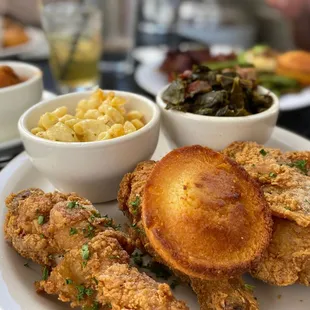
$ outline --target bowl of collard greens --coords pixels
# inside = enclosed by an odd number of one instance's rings
[[[234,141],[254,141],[261,144],[267,142],[271,135],[276,123],[279,111],[279,102],[277,96],[270,91],[256,84],[255,80],[242,78],[236,71],[228,71],[224,73],[200,65],[191,71],[186,71],[159,93],[156,100],[161,110],[164,129],[175,146],[179,147],[187,145],[198,144],[207,146],[217,150],[222,149]]]

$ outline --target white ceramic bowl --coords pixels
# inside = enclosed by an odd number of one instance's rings
[[[192,113],[188,113],[172,110],[165,110],[166,105],[162,98],[163,93],[168,87],[167,85],[157,96],[156,101],[161,110],[162,123],[165,131],[176,147],[197,144],[209,147],[216,150],[221,150],[226,147],[231,143],[235,141],[254,141],[261,144],[267,142],[271,135],[276,123],[279,111],[279,100],[273,93],[263,87],[259,87],[260,94],[269,94],[273,99],[273,104],[269,109],[261,113],[253,115],[241,117],[222,117],[198,115]]]
[[[41,100],[43,88],[42,75],[41,71],[37,67],[21,62],[17,62],[1,61],[0,66],[6,65],[11,67],[20,78],[26,79],[26,81],[16,85],[0,88],[0,142],[11,140],[19,137],[17,124],[20,117],[27,109]]]
[[[128,111],[134,109],[143,112],[146,123],[144,127],[133,133],[115,139],[91,142],[57,142],[39,138],[30,132],[31,128],[36,127],[40,116],[44,113],[64,105],[68,107],[69,113],[74,113],[77,103],[82,99],[88,98],[92,92],[75,93],[61,96],[54,99],[41,102],[28,110],[21,117],[18,124],[20,134],[26,150],[33,164],[59,191],[66,192],[74,191],[95,203],[108,201],[116,198],[118,187],[121,180],[125,173],[132,171],[138,162],[149,159],[155,150],[158,141],[160,122],[160,111],[154,102],[142,96],[128,92],[114,91],[117,96],[122,96],[128,99],[126,106]]]

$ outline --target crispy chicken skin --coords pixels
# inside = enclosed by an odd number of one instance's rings
[[[45,265],[51,265],[55,264],[55,256],[64,254],[68,250],[72,248],[83,244],[100,231],[108,229],[114,225],[113,221],[107,217],[99,218],[97,210],[92,206],[90,202],[74,193],[64,194],[58,192],[50,193],[45,193],[38,189],[29,189],[16,194],[12,194],[6,199],[6,203],[8,210],[4,227],[5,235],[6,240],[11,243],[18,253],[26,258],[32,259],[34,262]]]
[[[299,226],[307,227],[310,223],[310,179],[307,174],[307,165],[310,165],[307,161],[310,157],[309,152],[291,152],[283,153],[279,150],[265,147],[253,142],[235,142],[226,148],[223,153],[233,159],[239,164],[243,166],[251,176],[261,184],[263,191],[272,211],[275,216],[295,221]]]
[[[62,302],[70,302],[72,307],[83,307],[87,309],[140,310],[167,309],[176,310],[189,309],[184,303],[175,299],[168,285],[157,283],[145,274],[141,274],[137,269],[129,265],[130,255],[134,249],[132,242],[125,234],[114,229],[116,225],[112,220],[106,217],[100,217],[98,212],[89,201],[82,198],[73,193],[69,194],[64,194],[57,192],[46,194],[38,189],[27,189],[16,194],[12,194],[5,200],[9,211],[6,218],[5,229],[5,237],[21,255],[45,266],[44,270],[51,270],[50,274],[47,279],[36,283],[37,291],[57,295]],[[60,254],[63,258],[55,268],[56,258]],[[44,221],[39,223],[37,219],[40,215],[44,217]]]
[[[175,272],[177,276],[181,276],[182,280],[190,282],[193,289],[197,295],[202,310],[251,310],[258,309],[258,305],[251,292],[247,291],[241,279],[235,280],[234,279],[228,280],[224,279],[220,281],[211,281],[196,279],[190,279],[179,272]],[[159,262],[164,263],[151,246],[144,232],[141,220],[141,209],[131,202],[136,201],[137,197],[143,197],[145,185],[155,165],[155,161],[146,161],[138,164],[134,172],[125,175],[121,183],[118,195],[119,207],[126,215],[130,220],[132,224],[128,227],[128,231],[131,237],[135,242],[136,246],[147,252]]]
[[[87,307],[94,307],[91,309],[99,309],[100,304],[104,309],[123,310],[127,309],[136,310],[159,309],[183,310],[188,309],[183,302],[176,301],[172,294],[168,284],[159,284],[145,274],[141,273],[135,268],[129,266],[129,255],[122,247],[118,241],[117,235],[121,232],[104,231],[100,233],[87,244],[89,253],[89,258],[85,261],[81,254],[81,248],[75,248],[66,253],[63,259],[52,271],[48,279],[37,283],[37,290],[52,294],[58,295],[60,300],[64,302],[71,302],[72,307],[80,306]]]
[[[257,267],[251,271],[253,276],[270,284],[280,286],[284,286],[291,285],[295,283],[300,283],[309,286],[310,284],[310,227],[305,228],[297,225],[296,223],[284,219],[274,218],[274,224],[272,240],[263,258]]]
[[[258,310],[259,308],[250,288],[247,288],[241,278],[233,278],[233,279],[217,281],[202,281],[198,279],[191,279],[191,285],[193,289],[197,295],[200,305],[200,310]]]

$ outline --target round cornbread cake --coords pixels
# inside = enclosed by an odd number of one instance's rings
[[[142,221],[146,236],[156,252],[167,265],[191,277],[206,279],[215,279],[240,274],[253,266],[261,256],[269,243],[272,229],[272,223],[270,211],[260,188],[241,166],[221,154],[201,146],[191,146],[174,150],[168,154],[156,164],[146,184],[142,201]]]

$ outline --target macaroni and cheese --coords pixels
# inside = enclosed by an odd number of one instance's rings
[[[79,102],[76,109],[75,115],[68,114],[68,109],[64,106],[60,107],[53,111],[44,113],[39,119],[38,126],[30,131],[35,135],[42,138],[55,141],[70,142],[85,142],[105,140],[115,138],[135,132],[144,126],[143,114],[136,110],[127,112],[125,108],[126,99],[122,97],[116,96],[114,92],[104,93],[100,88],[92,94],[88,100],[84,99]]]

